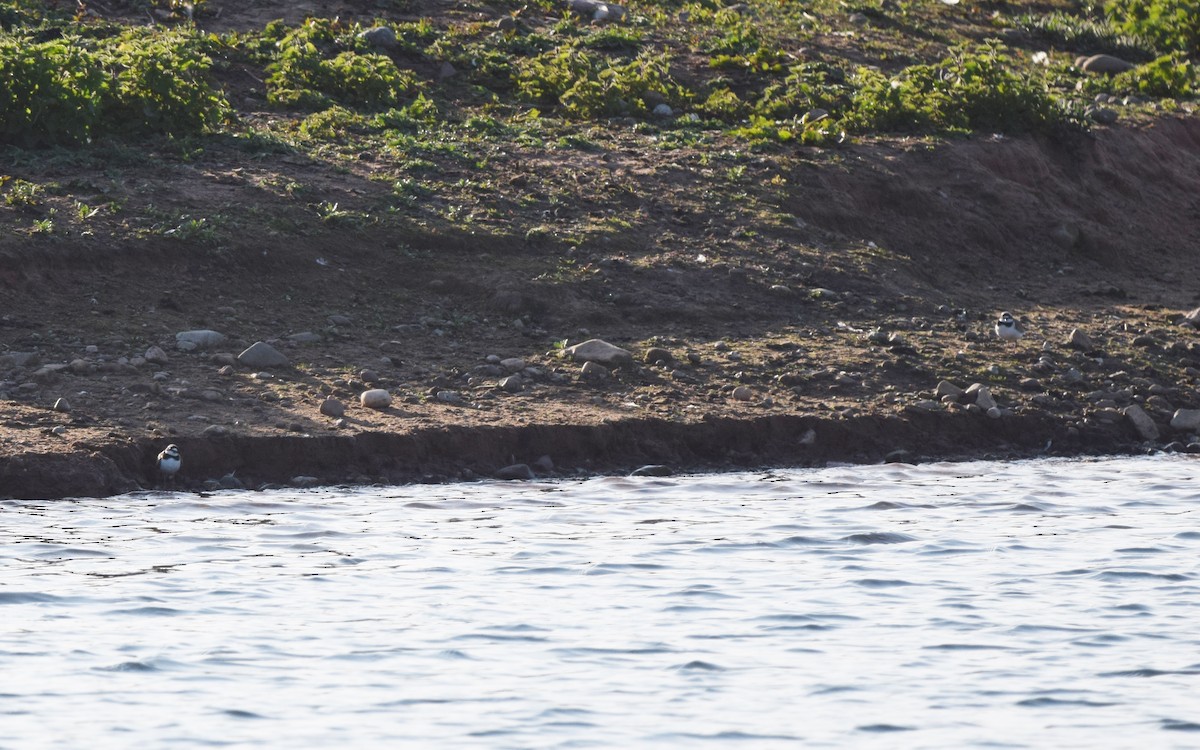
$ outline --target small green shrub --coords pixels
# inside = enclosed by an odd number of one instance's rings
[[[207,80],[212,61],[203,53],[201,38],[187,31],[131,30],[110,38],[92,39],[69,37],[39,43],[22,36],[0,36],[0,79],[9,83],[0,89],[0,141],[30,146],[83,143],[97,136],[155,133],[179,135],[199,132],[219,124],[229,111],[223,95]]]
[[[816,108],[825,109],[832,112],[841,111],[849,106],[853,92],[848,84],[843,70],[824,63],[808,62],[790,67],[784,81],[766,86],[754,108],[756,113],[769,118],[783,118],[800,116]]]
[[[305,24],[285,35],[278,43],[280,51],[278,59],[268,67],[268,100],[278,106],[303,109],[324,109],[334,102],[348,106],[371,109],[394,107],[417,91],[420,83],[412,72],[399,68],[385,55],[342,48],[355,43],[356,37],[325,19],[309,19]]]
[[[858,131],[958,131],[986,130],[1012,133],[1046,131],[1065,125],[1069,120],[1065,109],[1053,98],[1044,82],[1027,73],[1015,72],[1005,65],[998,44],[979,47],[958,47],[951,50],[951,56],[937,65],[911,65],[892,78],[871,69],[860,69],[853,80],[856,90],[846,122],[851,129]]]
[[[1191,54],[1200,53],[1200,0],[1109,0],[1105,5],[1105,13],[1121,32],[1150,39],[1162,50],[1175,50]]]
[[[823,118],[810,120],[804,117],[795,117],[785,120],[775,120],[752,114],[747,125],[731,130],[730,134],[748,141],[753,146],[776,144],[798,143],[804,145],[824,145],[836,142],[842,138],[844,134],[830,118]]]
[[[1106,53],[1134,61],[1153,59],[1154,49],[1151,41],[1135,34],[1121,33],[1108,18],[1095,20],[1058,12],[1043,15],[1025,15],[1016,19],[1016,25],[1043,40],[1076,52],[1089,54]]]
[[[1157,59],[1114,77],[1113,88],[1124,91],[1131,91],[1148,97],[1184,99],[1197,95],[1200,91],[1196,65],[1180,53],[1176,52]]]
[[[645,112],[647,99],[662,99],[675,106],[688,98],[686,90],[671,78],[669,57],[664,53],[644,52],[626,63],[617,63],[575,45],[565,45],[529,61],[517,74],[516,85],[520,94],[528,100],[537,103],[558,103],[564,115],[574,119],[580,119]]]

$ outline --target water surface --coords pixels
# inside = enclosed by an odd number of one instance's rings
[[[484,484],[216,494],[140,494],[95,501],[0,502],[0,748],[255,747],[856,747],[1200,747],[1200,461],[1160,458],[853,467],[665,479],[603,478],[577,482]]]

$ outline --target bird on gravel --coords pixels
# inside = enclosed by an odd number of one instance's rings
[[[1017,321],[1009,311],[1002,312],[994,327],[996,336],[1005,341],[1017,341],[1025,334]]]
[[[173,485],[175,476],[181,468],[181,456],[178,446],[174,444],[170,444],[161,452],[157,455],[157,466],[162,483],[169,483]]]

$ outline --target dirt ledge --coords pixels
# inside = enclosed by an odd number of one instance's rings
[[[406,433],[364,433],[342,436],[260,436],[230,435],[179,439],[186,463],[177,483],[180,490],[213,489],[212,481],[232,474],[246,489],[308,484],[447,482],[491,477],[505,465],[551,456],[555,469],[537,472],[548,479],[628,472],[647,464],[665,465],[672,473],[781,467],[821,466],[830,462],[873,463],[888,460],[915,463],[933,460],[1008,459],[1050,455],[1078,455],[1143,452],[1146,448],[1126,425],[1080,431],[1049,415],[1012,415],[998,418],[912,409],[902,416],[865,416],[846,419],[775,415],[752,419],[714,418],[687,424],[659,419],[627,419],[596,425],[535,424],[522,426],[433,428]],[[28,499],[108,496],[155,487],[154,458],[161,442],[147,439],[111,443],[59,453],[32,453],[0,457],[0,484],[6,497]]]

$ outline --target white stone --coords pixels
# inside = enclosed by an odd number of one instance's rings
[[[733,390],[731,395],[735,400],[742,401],[751,401],[753,398],[753,392],[748,386],[738,386]]]
[[[365,407],[375,409],[385,409],[390,406],[392,399],[391,395],[386,389],[372,389],[361,392],[360,396],[360,403]]]
[[[611,344],[600,339],[591,339],[563,350],[577,362],[594,362],[609,367],[616,367],[633,362],[633,356],[629,351]]]

